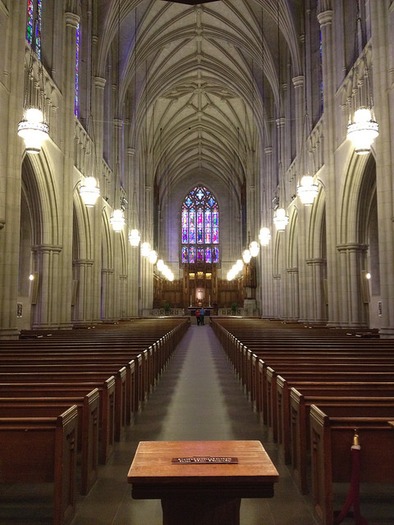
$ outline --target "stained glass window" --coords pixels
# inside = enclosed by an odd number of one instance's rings
[[[76,31],[76,54],[75,77],[75,86],[74,109],[74,115],[78,117],[79,115],[79,75],[80,53],[80,43],[81,33],[80,24],[78,23]]]
[[[41,59],[41,35],[42,13],[42,0],[27,0],[27,14],[26,35],[26,39],[36,53],[39,59]]]
[[[219,208],[215,197],[206,187],[200,186],[196,186],[185,198],[182,205],[181,218],[181,241],[182,245],[181,254],[182,263],[219,263],[220,258],[219,243]]]

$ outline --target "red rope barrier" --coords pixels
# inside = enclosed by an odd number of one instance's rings
[[[334,518],[334,525],[339,525],[347,515],[351,507],[353,507],[355,523],[355,525],[368,525],[367,520],[361,516],[360,509],[360,458],[361,448],[359,444],[358,434],[355,432],[353,443],[351,448],[352,466],[350,487],[344,504],[339,514]]]

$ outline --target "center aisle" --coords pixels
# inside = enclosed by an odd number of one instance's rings
[[[280,481],[275,486],[275,496],[271,499],[243,499],[241,506],[241,525],[315,525],[309,501],[300,495],[283,463],[277,460],[277,447],[268,438],[262,424],[244,395],[224,352],[210,326],[200,326],[192,325],[176,349],[156,388],[122,441],[116,444],[114,455],[106,465],[100,468],[99,478],[89,494],[77,502],[77,513],[71,525],[162,525],[162,516],[160,500],[132,500],[131,495],[131,486],[127,484],[127,473],[139,441],[170,440],[260,440],[279,471]]]

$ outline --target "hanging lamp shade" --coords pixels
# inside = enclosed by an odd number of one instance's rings
[[[370,152],[372,144],[379,134],[379,127],[373,116],[372,110],[366,107],[362,107],[355,111],[353,119],[348,125],[347,132],[347,136],[353,144],[356,153],[360,155],[364,155]]]
[[[266,246],[269,244],[271,237],[271,236],[269,228],[265,227],[262,227],[260,230],[259,235],[259,239],[261,246]]]
[[[252,257],[251,253],[249,249],[245,249],[242,253],[242,258],[244,263],[247,264],[249,263]]]
[[[141,255],[145,257],[148,257],[150,253],[151,249],[151,246],[149,242],[143,242],[141,245]]]
[[[121,232],[125,224],[125,222],[124,213],[122,209],[114,209],[113,214],[110,219],[110,222],[114,231],[117,232]]]
[[[80,186],[79,191],[81,197],[84,203],[88,207],[94,207],[97,200],[100,195],[100,190],[97,186],[97,182],[95,177],[86,177],[82,186]]]
[[[155,264],[157,262],[158,256],[157,252],[155,250],[151,250],[148,256],[148,259],[151,264]]]
[[[139,231],[136,229],[132,229],[129,234],[129,242],[131,246],[135,247],[139,245],[141,239]]]
[[[45,123],[42,111],[39,108],[31,107],[25,110],[23,118],[18,125],[18,135],[24,140],[25,146],[26,153],[36,154],[40,153],[43,143],[49,136],[49,126]]]
[[[289,221],[289,220],[284,209],[280,208],[276,210],[273,220],[276,227],[277,231],[284,231]]]
[[[260,248],[258,242],[256,241],[252,241],[249,245],[249,250],[252,257],[257,257],[259,253]]]
[[[318,185],[314,183],[313,177],[309,175],[306,175],[301,178],[300,184],[297,188],[297,193],[303,205],[310,206],[313,204],[314,200],[318,193]]]

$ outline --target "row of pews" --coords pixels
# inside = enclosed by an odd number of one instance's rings
[[[75,513],[76,491],[86,495],[97,480],[99,464],[106,464],[113,451],[114,443],[119,440],[154,388],[173,351],[189,326],[189,318],[161,318],[157,319],[137,319],[119,324],[103,325],[84,330],[27,332],[18,340],[0,341],[0,482],[3,493],[9,487],[21,485],[50,483],[53,488],[51,507],[54,525],[65,525],[71,521]]]
[[[322,525],[333,525],[338,513],[334,506],[337,483],[350,483],[352,472],[351,449],[354,443],[361,444],[361,459],[360,474],[362,483],[394,484],[394,340],[380,338],[372,332],[355,332],[339,329],[315,328],[258,319],[211,318],[211,324],[232,363],[253,406],[269,429],[301,492],[311,494],[316,515]]]

